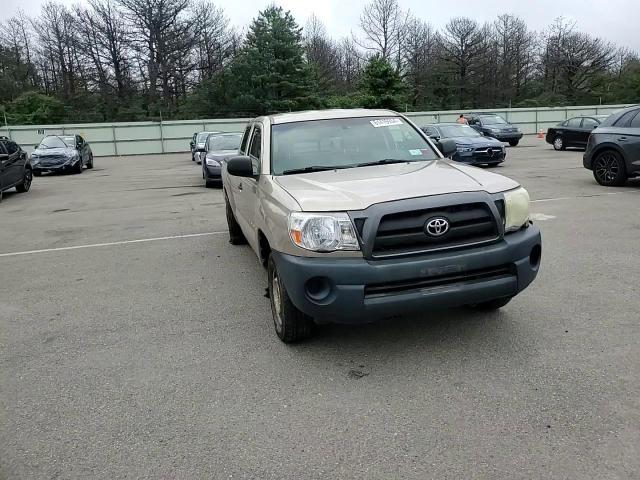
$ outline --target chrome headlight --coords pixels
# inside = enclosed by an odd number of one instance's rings
[[[504,192],[505,206],[505,232],[512,232],[518,230],[529,221],[530,198],[528,193],[524,188],[520,187],[510,191]]]
[[[206,160],[206,165],[208,166],[217,167],[221,167],[220,162],[212,158],[207,157]]]
[[[294,212],[289,215],[289,232],[292,242],[297,246],[307,250],[322,252],[329,252],[339,250],[348,250],[355,251],[360,250],[359,244],[354,227],[348,215],[344,212],[330,213],[314,213]]]
[[[473,147],[458,146],[456,150],[460,153],[466,153],[471,152],[473,151]]]

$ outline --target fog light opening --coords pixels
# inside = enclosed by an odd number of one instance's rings
[[[541,246],[539,245],[535,245],[531,251],[530,256],[530,264],[533,268],[537,268],[539,266],[541,259]]]
[[[325,299],[330,295],[331,291],[331,286],[327,278],[321,277],[315,277],[308,280],[305,286],[307,295],[311,299],[315,301],[321,301]]]

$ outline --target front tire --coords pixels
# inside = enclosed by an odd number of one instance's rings
[[[225,196],[226,215],[229,233],[229,242],[233,245],[239,245],[246,244],[247,242],[239,224],[237,223],[226,194]]]
[[[272,255],[270,255],[268,261],[269,295],[274,325],[276,333],[283,343],[292,343],[300,341],[310,337],[313,333],[314,323],[312,318],[302,312],[293,304],[279,275]]]
[[[593,163],[593,174],[595,179],[600,185],[607,186],[621,186],[625,184],[627,177],[625,164],[623,158],[615,151],[611,150],[607,150],[597,155]]]
[[[93,169],[94,167],[93,159],[93,155],[91,153],[89,160],[89,162],[87,164],[87,169]]]
[[[83,166],[81,158],[73,168],[74,173],[79,174],[81,174],[83,171]]]
[[[508,142],[510,146],[514,147],[518,145],[519,143],[519,139],[514,139],[516,140],[509,140],[509,142]]]
[[[489,311],[497,310],[505,306],[511,301],[512,297],[507,297],[505,298],[500,298],[492,300],[471,305],[470,306],[476,310]]]
[[[22,183],[16,186],[16,188],[17,192],[22,193],[28,192],[30,188],[32,182],[33,176],[32,171],[30,168],[26,168],[25,171]]]
[[[556,151],[560,151],[566,149],[563,138],[560,136],[556,136],[553,141],[553,146]]]

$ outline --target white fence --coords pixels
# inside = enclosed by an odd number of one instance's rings
[[[10,126],[3,128],[5,134],[20,144],[29,152],[45,134],[80,134],[90,143],[95,156],[150,154],[182,152],[188,151],[190,139],[195,131],[216,131],[227,132],[242,131],[248,119],[213,119],[205,120],[88,124]],[[580,115],[597,115],[608,114],[630,105],[601,105],[591,106],[497,109],[486,109],[481,112],[501,114],[507,121],[517,126],[526,134],[533,134],[541,129],[545,130],[568,118]],[[418,126],[430,123],[454,121],[461,112],[457,111],[431,111],[429,112],[410,112],[406,113]]]

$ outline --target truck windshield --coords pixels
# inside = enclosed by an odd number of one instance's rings
[[[435,151],[417,130],[400,117],[363,117],[355,118],[320,120],[277,124],[272,126],[271,153],[271,167],[273,175],[281,175],[287,172],[296,172],[306,169],[310,171],[335,168],[353,168],[373,164],[377,164],[433,160],[439,158]]]

